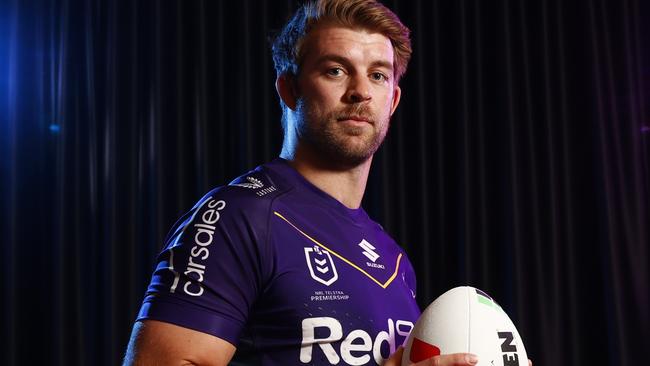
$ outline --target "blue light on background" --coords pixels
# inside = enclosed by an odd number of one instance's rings
[[[8,122],[8,111],[9,97],[8,93],[9,89],[9,75],[10,41],[11,27],[9,6],[4,2],[0,2],[0,123],[2,123],[2,127],[3,133],[5,127]]]

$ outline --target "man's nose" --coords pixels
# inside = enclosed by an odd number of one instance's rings
[[[348,103],[359,103],[368,101],[373,97],[371,97],[369,80],[364,76],[358,75],[351,78],[348,87],[345,98]]]

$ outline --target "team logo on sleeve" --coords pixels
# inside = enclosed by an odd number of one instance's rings
[[[317,281],[327,286],[328,286],[335,282],[338,278],[338,276],[335,265],[329,252],[317,246],[304,248],[306,261],[312,278]]]
[[[237,186],[245,188],[253,189],[257,189],[265,187],[262,181],[251,176],[247,176],[246,178],[247,182],[236,183],[230,184],[233,186]]]
[[[256,195],[261,197],[269,193],[273,192],[277,190],[273,185],[265,187],[264,182],[261,180],[251,176],[246,177],[246,182],[232,183],[229,185],[236,186],[246,188],[254,190]]]

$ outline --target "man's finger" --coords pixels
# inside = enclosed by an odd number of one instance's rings
[[[472,366],[477,364],[478,360],[477,356],[473,354],[463,353],[458,353],[454,354],[450,354],[437,356],[427,360],[420,362],[412,366]]]
[[[399,346],[395,352],[387,359],[383,365],[384,366],[399,366],[401,365],[401,361],[404,350],[403,346]]]

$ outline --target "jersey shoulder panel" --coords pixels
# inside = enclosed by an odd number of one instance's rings
[[[255,220],[258,224],[253,227],[256,231],[262,231],[266,229],[266,225],[262,224],[263,220],[270,213],[272,201],[292,188],[285,185],[281,186],[272,180],[261,166],[234,179],[228,184],[214,188],[201,197],[189,211],[179,218],[168,233],[164,241],[166,246],[178,244],[179,237],[196,218],[200,214],[210,206],[204,208],[205,204],[211,201],[219,202],[223,201],[228,207],[232,215],[237,211],[237,217],[244,217]]]

